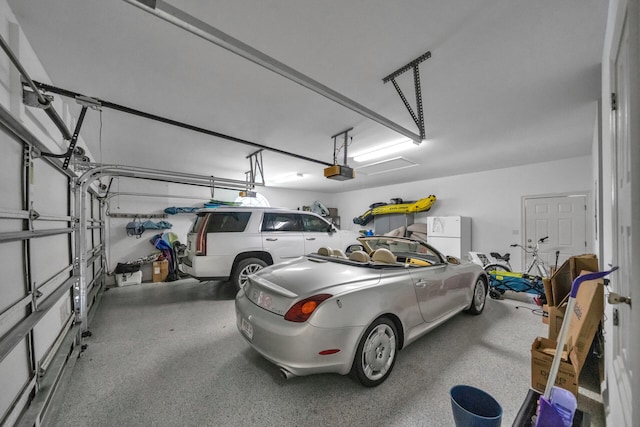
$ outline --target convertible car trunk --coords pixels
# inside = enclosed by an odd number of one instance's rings
[[[272,266],[262,271],[260,276],[250,276],[245,292],[250,300],[257,305],[267,310],[280,315],[284,315],[294,302],[300,299],[325,292],[328,288],[333,287],[332,292],[336,291],[335,285],[340,285],[340,291],[347,291],[350,287],[355,288],[372,283],[366,279],[378,280],[381,272],[365,266],[336,262],[310,257],[301,257],[292,261]]]

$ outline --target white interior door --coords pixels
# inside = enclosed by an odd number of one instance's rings
[[[524,202],[525,227],[524,240],[525,245],[535,245],[538,239],[548,236],[547,240],[540,246],[539,254],[548,267],[553,267],[556,263],[556,251],[560,251],[558,259],[558,267],[571,256],[587,253],[590,249],[589,239],[587,239],[587,196],[583,194],[543,197],[525,197]],[[522,265],[526,266],[531,258],[527,257]]]
[[[615,103],[613,107],[612,130],[612,171],[613,193],[611,234],[613,238],[613,264],[619,266],[619,270],[611,277],[611,291],[626,297],[632,297],[633,290],[632,283],[638,283],[638,262],[633,257],[633,247],[638,247],[638,233],[634,234],[632,228],[633,212],[637,212],[640,199],[633,191],[634,182],[638,180],[637,163],[634,177],[632,169],[632,158],[638,159],[638,139],[637,124],[633,124],[631,120],[632,114],[638,114],[637,105],[633,109],[633,103],[639,100],[631,94],[637,93],[637,75],[633,76],[631,61],[635,61],[637,70],[638,53],[632,54],[631,46],[638,47],[638,43],[631,38],[634,31],[637,38],[637,21],[633,21],[635,25],[631,25],[630,13],[625,4],[620,35],[615,51],[615,57],[612,74]],[[606,385],[608,392],[608,422],[618,425],[636,425],[633,421],[638,419],[638,414],[633,414],[632,395],[637,386],[633,386],[633,369],[634,359],[640,356],[633,350],[638,348],[638,333],[632,334],[634,322],[631,304],[622,303],[612,306],[612,314],[605,338],[609,341],[606,347]]]

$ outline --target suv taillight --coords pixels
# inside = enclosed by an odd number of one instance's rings
[[[206,233],[205,233],[201,231],[197,234],[196,241],[196,251],[195,249],[196,256],[205,256],[206,254]]]
[[[209,215],[207,214],[202,219],[197,230],[196,241],[196,245],[195,252],[196,256],[205,256],[207,251],[206,251],[207,225],[209,219]]]

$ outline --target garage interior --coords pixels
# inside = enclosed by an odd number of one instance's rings
[[[591,415],[591,425],[640,426],[640,412],[631,405],[640,390],[640,338],[631,326],[640,322],[631,305],[640,267],[632,258],[640,249],[638,227],[640,143],[639,105],[640,9],[638,0],[534,2],[500,0],[436,2],[314,2],[253,1],[199,2],[184,0],[58,1],[0,0],[2,48],[0,55],[0,109],[1,161],[0,248],[5,273],[0,290],[0,422],[4,425],[301,425],[453,425],[448,390],[461,382],[486,390],[502,404],[504,426],[513,423],[531,384],[531,341],[547,333],[540,307],[522,293],[488,302],[481,317],[459,315],[400,352],[394,372],[386,383],[368,390],[346,376],[323,374],[286,380],[242,339],[235,324],[234,290],[223,281],[154,281],[152,229],[137,238],[126,233],[128,222],[166,221],[179,241],[185,242],[197,208],[212,200],[230,202],[242,199],[240,192],[258,193],[251,201],[304,210],[318,202],[333,209],[332,221],[341,229],[355,231],[384,227],[381,220],[362,225],[353,222],[374,204],[438,196],[430,210],[402,218],[417,225],[432,217],[470,217],[469,247],[475,252],[510,252],[513,271],[523,271],[529,259],[514,244],[528,245],[547,232],[553,242],[541,254],[549,267],[581,254],[596,254],[600,269],[620,266],[605,288],[600,358],[584,368],[577,408]],[[563,216],[546,216],[539,206],[563,206],[568,199],[578,210],[578,228],[562,229]],[[114,273],[118,263],[141,262],[142,284],[119,286]],[[561,244],[568,232],[576,244]]]

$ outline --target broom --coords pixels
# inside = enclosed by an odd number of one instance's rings
[[[570,392],[568,395],[558,391],[561,390],[554,386],[562,357],[563,350],[568,331],[568,325],[575,306],[575,302],[578,290],[582,282],[597,279],[604,277],[618,269],[616,266],[607,271],[583,274],[574,279],[572,285],[565,316],[558,337],[556,351],[551,366],[544,394],[539,400],[539,405],[538,416],[536,422],[536,427],[543,427],[570,426],[574,415],[576,406],[575,397]],[[573,402],[568,405],[565,404],[561,405],[557,401],[570,399],[573,398]]]

